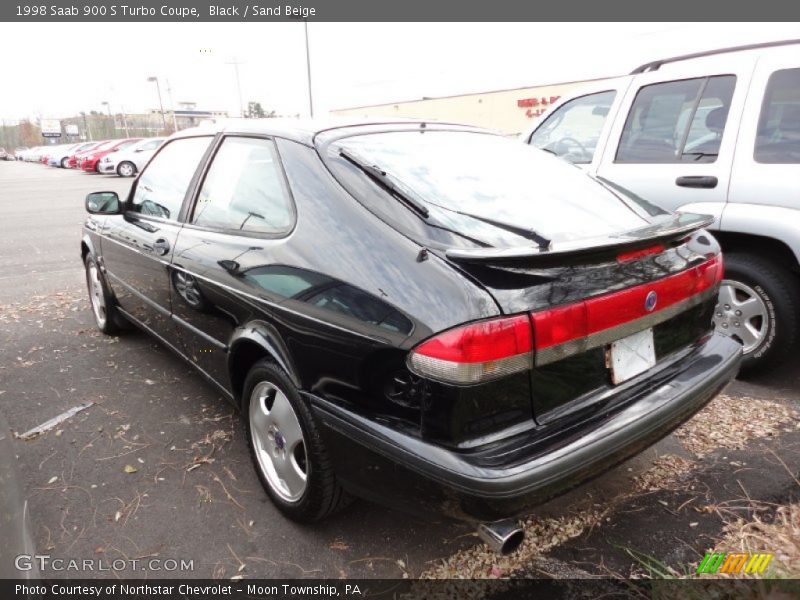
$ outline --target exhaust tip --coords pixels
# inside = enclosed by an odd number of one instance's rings
[[[491,548],[496,552],[502,555],[508,555],[518,550],[524,540],[524,532],[517,522],[509,520],[487,523],[482,523],[478,525],[477,532],[480,538]]]

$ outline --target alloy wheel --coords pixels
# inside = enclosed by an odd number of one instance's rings
[[[104,329],[107,318],[107,312],[104,291],[97,267],[92,261],[87,268],[87,282],[90,299],[91,304],[96,321],[99,328]]]
[[[723,280],[721,284],[718,302],[715,308],[714,321],[717,330],[738,340],[743,344],[743,350],[745,354],[753,351],[764,341],[769,330],[769,315],[766,304],[761,296],[751,287],[739,281],[729,280]]]
[[[279,497],[287,502],[297,502],[302,498],[307,486],[308,464],[305,441],[298,418],[288,398],[277,386],[270,382],[262,381],[255,386],[251,395],[249,407],[249,421],[254,452],[260,469],[270,487]]]

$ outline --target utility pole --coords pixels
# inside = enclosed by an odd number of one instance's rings
[[[314,115],[313,108],[312,88],[311,77],[310,55],[309,48],[308,25],[308,21],[304,19],[305,46],[306,52],[307,72],[308,90],[309,108],[310,116],[312,119]]]
[[[177,121],[176,119],[175,108],[171,91],[171,86],[169,80],[166,80],[167,86],[167,90],[172,114],[172,118],[174,130],[174,133],[178,131]]]
[[[240,83],[239,68],[238,68],[240,64],[246,64],[234,57],[229,61],[224,64],[233,65],[234,69],[236,78],[239,102],[240,112],[240,116],[244,118],[244,106]]]
[[[151,76],[147,78],[147,82],[155,82],[156,84],[159,101],[160,110],[162,118],[163,123],[163,127],[166,131],[167,127],[166,118],[163,106],[162,96],[161,96],[159,80],[156,76]]]
[[[120,105],[120,106],[122,113],[122,119],[123,125],[125,132],[126,138],[130,138],[129,130],[127,122],[125,110],[123,105]]]

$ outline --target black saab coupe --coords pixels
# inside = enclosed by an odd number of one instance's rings
[[[312,521],[327,516],[357,496],[416,512],[442,514],[475,523],[484,538],[501,551],[512,551],[523,535],[510,519],[640,452],[694,415],[737,374],[740,344],[713,330],[712,318],[723,273],[721,250],[708,231],[710,216],[670,213],[540,150],[490,132],[465,126],[413,121],[325,123],[268,119],[226,123],[180,132],[164,143],[135,181],[125,200],[112,191],[89,194],[81,248],[96,326],[108,335],[133,322],[188,361],[242,411],[256,470],[273,503],[293,520]]]

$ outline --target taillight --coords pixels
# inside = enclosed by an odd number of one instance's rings
[[[508,375],[531,368],[533,343],[530,320],[528,315],[517,315],[473,323],[446,331],[427,340],[412,351],[409,356],[409,367],[419,375],[443,381],[460,384],[474,384]]]
[[[721,255],[716,255],[700,265],[661,279],[567,305],[532,313],[537,365],[546,364],[591,348],[601,346],[666,320],[683,310],[695,305],[711,294],[723,275],[723,264]]]

